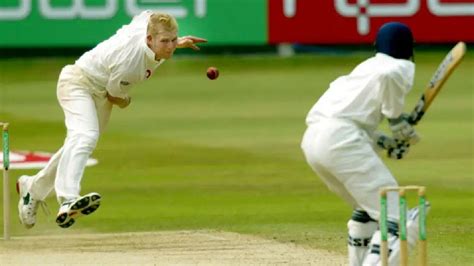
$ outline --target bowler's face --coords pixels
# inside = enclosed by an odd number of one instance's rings
[[[155,60],[163,59],[167,59],[171,58],[177,46],[177,31],[167,31],[161,30],[163,31],[159,31],[159,34],[154,36],[150,35],[147,36],[147,42],[148,46],[155,54]]]

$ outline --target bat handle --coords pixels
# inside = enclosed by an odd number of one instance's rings
[[[424,112],[422,111],[418,111],[414,110],[409,116],[407,122],[411,125],[415,125],[420,121],[424,114]]]

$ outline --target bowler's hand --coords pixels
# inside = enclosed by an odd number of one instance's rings
[[[184,37],[179,37],[177,41],[177,48],[190,48],[196,51],[200,50],[200,48],[195,44],[200,43],[205,43],[208,41],[205,39],[193,36],[182,36]]]
[[[111,96],[108,92],[106,95],[106,96],[109,102],[110,102],[115,105],[119,106],[120,108],[124,108],[128,106],[131,102],[131,97],[122,98],[118,97]]]

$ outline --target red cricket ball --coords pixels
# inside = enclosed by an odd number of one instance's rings
[[[209,67],[207,70],[207,77],[211,80],[217,79],[219,75],[219,70],[215,67]]]

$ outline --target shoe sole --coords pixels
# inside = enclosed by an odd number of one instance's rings
[[[59,226],[63,228],[67,228],[71,226],[75,223],[75,219],[85,215],[89,215],[95,211],[100,207],[100,203],[101,197],[98,193],[92,193],[87,195],[86,195],[81,198],[75,202],[73,204],[68,212],[61,213],[56,217],[56,222]]]
[[[20,186],[20,179],[24,176],[21,176],[16,182],[16,189],[18,196],[19,194],[20,200],[18,204],[19,213],[20,215],[20,210],[23,205],[22,192],[22,190],[20,188],[23,186]],[[35,224],[27,224],[22,221],[21,216],[19,216],[20,223],[22,224],[28,229],[32,228]]]

